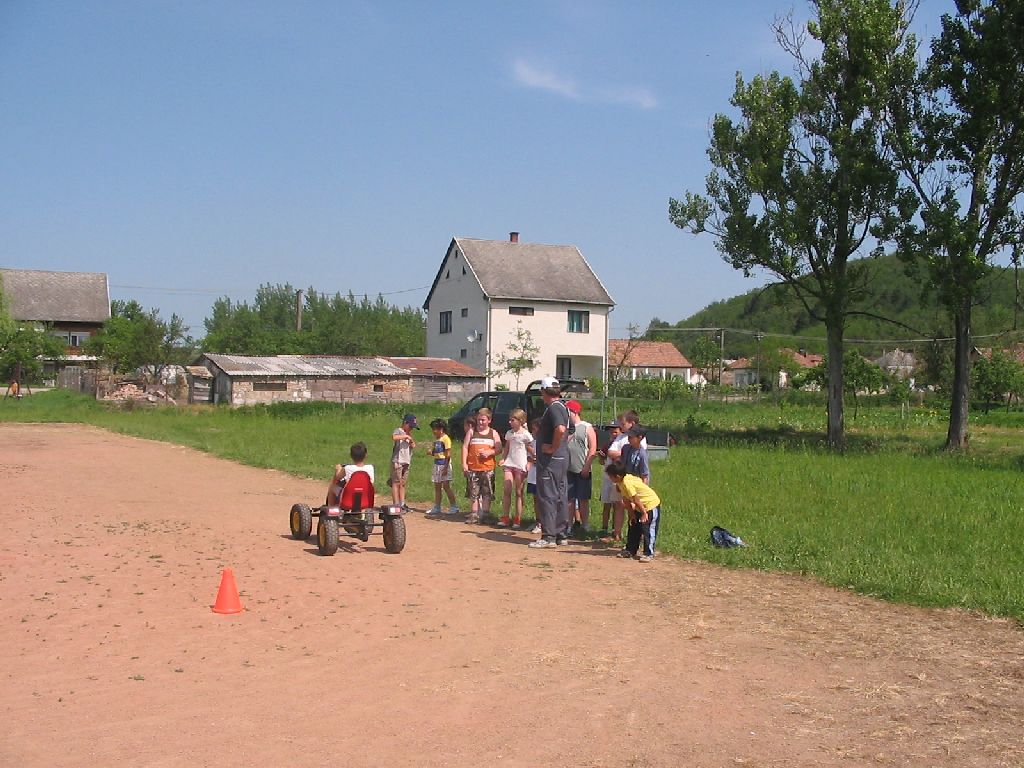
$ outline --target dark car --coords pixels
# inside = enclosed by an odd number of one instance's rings
[[[509,428],[509,414],[518,407],[526,412],[528,422],[542,414],[545,406],[540,393],[540,380],[530,383],[524,391],[491,391],[479,393],[473,397],[448,419],[448,434],[461,440],[465,435],[464,422],[483,406],[492,410],[492,427],[503,436]],[[561,385],[563,397],[567,397],[590,392],[584,381],[577,380],[562,380]]]

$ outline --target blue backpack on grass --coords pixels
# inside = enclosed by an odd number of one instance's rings
[[[710,541],[715,547],[724,548],[746,547],[747,546],[743,540],[722,527],[715,526],[711,529],[710,536]]]

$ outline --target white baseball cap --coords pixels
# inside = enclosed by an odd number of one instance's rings
[[[560,389],[560,384],[558,380],[553,377],[549,376],[541,379],[540,384],[540,389]]]

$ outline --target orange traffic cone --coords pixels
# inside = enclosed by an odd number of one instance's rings
[[[240,602],[234,575],[232,568],[228,567],[223,570],[220,586],[215,604],[212,607],[213,612],[224,614],[234,614],[242,612],[243,608]]]

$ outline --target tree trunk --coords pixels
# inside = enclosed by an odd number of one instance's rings
[[[829,448],[841,452],[845,446],[845,432],[843,392],[843,328],[841,323],[830,323],[827,329],[827,370],[828,404],[827,440]]]
[[[970,332],[971,310],[970,298],[962,300],[959,308],[954,317],[954,373],[951,397],[949,425],[946,446],[947,450],[962,450],[968,447],[968,423],[969,405],[971,336]]]

